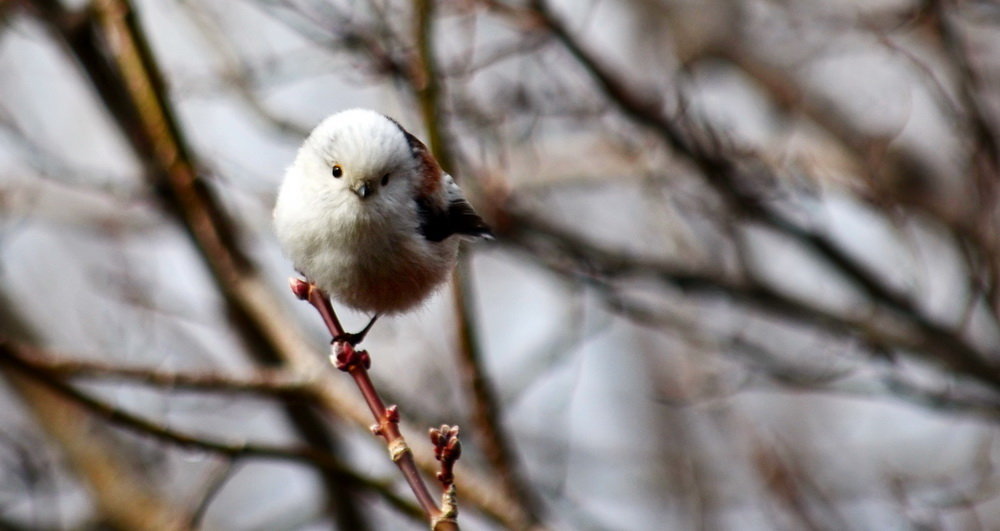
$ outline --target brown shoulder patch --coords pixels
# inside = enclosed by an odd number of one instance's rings
[[[427,148],[421,143],[423,149],[416,153],[423,172],[423,178],[420,183],[418,194],[427,197],[434,197],[438,195],[441,189],[443,182],[442,170]]]
[[[440,191],[442,184],[442,170],[437,162],[434,158],[425,144],[405,129],[398,122],[391,118],[386,117],[397,126],[406,139],[412,155],[417,162],[421,170],[423,178],[418,185],[417,194],[422,197],[431,198],[435,197]]]

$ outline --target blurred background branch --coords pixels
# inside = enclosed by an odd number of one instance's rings
[[[425,475],[439,471],[421,426],[463,424],[462,458],[455,469],[463,528],[994,528],[1000,521],[994,444],[1000,399],[1000,122],[1000,10],[990,2],[904,0],[876,2],[461,0],[251,0],[216,2],[18,0],[0,3],[0,278],[2,303],[0,424],[0,524],[17,528],[420,528],[412,502],[367,429],[370,418],[353,390],[325,362],[325,330],[284,291],[290,266],[279,253],[268,223],[275,190],[301,139],[323,116],[351,106],[371,107],[391,115],[423,138],[496,229],[498,241],[466,249],[451,288],[415,314],[388,319],[366,341],[377,355],[371,377],[415,421],[401,426]],[[348,329],[366,317],[345,312]]]

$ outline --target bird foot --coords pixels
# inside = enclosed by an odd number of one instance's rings
[[[351,372],[359,368],[363,370],[369,370],[371,363],[371,359],[366,350],[355,350],[351,344],[345,341],[339,342],[334,341],[330,361],[337,369],[346,372]]]
[[[334,337],[331,343],[346,343],[354,347],[362,342],[380,315],[376,314],[362,330],[356,333],[346,333],[340,334]]]

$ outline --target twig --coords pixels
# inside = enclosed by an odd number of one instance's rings
[[[454,481],[453,467],[461,455],[461,444],[458,437],[459,431],[459,426],[440,425],[440,428],[430,428],[429,433],[430,439],[434,447],[435,458],[440,462],[440,470],[436,475],[443,488],[440,519],[453,519],[457,518],[458,511]]]
[[[875,376],[865,377],[860,385],[856,378],[847,381],[849,377],[857,377],[857,372],[854,368],[834,370],[830,368],[806,370],[800,367],[784,366],[774,352],[770,352],[762,345],[739,335],[702,335],[692,320],[656,311],[615,291],[613,286],[601,284],[596,286],[609,310],[626,317],[633,323],[683,338],[688,345],[700,345],[709,352],[735,352],[754,375],[759,374],[767,383],[793,390],[811,393],[833,393],[864,398],[903,401],[926,409],[980,417],[991,422],[1000,418],[1000,397],[990,396],[991,392],[974,385],[964,387],[956,382],[949,382],[936,387],[915,382],[904,376],[906,370],[897,366],[873,367],[877,372]],[[878,364],[885,365],[884,360],[877,360]],[[748,379],[743,387],[752,383]],[[684,403],[689,404],[690,400],[686,398]]]
[[[4,345],[0,343],[0,373],[5,387],[23,401],[23,411],[34,419],[35,425],[43,431],[47,439],[60,447],[60,461],[90,491],[94,511],[106,525],[118,529],[154,528],[166,531],[182,528],[183,515],[176,504],[151,485],[150,471],[137,469],[117,440],[104,430],[96,430],[84,407],[39,383],[35,379],[4,364]],[[16,338],[22,342],[39,342],[44,334],[23,315],[24,307],[0,286],[0,334]],[[22,455],[16,457],[22,466],[27,467],[23,493],[30,493],[37,483],[35,460],[49,452],[37,444],[22,451],[37,452],[35,459]],[[45,510],[52,514],[59,514],[59,507],[47,504]],[[5,481],[5,492],[20,487],[10,481]],[[10,439],[13,434],[6,425],[2,439]],[[47,469],[46,475],[55,472]]]
[[[292,449],[240,443],[229,443],[209,440],[174,430],[107,404],[68,384],[44,369],[26,362],[5,344],[0,344],[0,362],[13,368],[80,404],[93,413],[113,423],[136,432],[144,433],[185,448],[210,451],[230,457],[255,456],[310,462],[325,467],[334,466],[325,454],[305,449]]]
[[[441,470],[435,475],[446,490],[454,484],[454,479],[453,468],[461,454],[461,444],[458,436],[460,427],[456,426],[443,425],[439,428],[431,428],[429,431],[430,440],[434,446],[435,458],[441,463]]]
[[[333,338],[331,360],[337,369],[349,374],[361,392],[376,421],[370,428],[372,433],[383,438],[388,448],[390,458],[399,468],[414,494],[434,530],[457,530],[458,526],[451,513],[442,511],[432,497],[417,468],[411,451],[399,429],[400,414],[396,405],[386,407],[368,374],[370,357],[367,351],[354,349],[350,343],[335,339],[344,336],[344,330],[339,321],[327,295],[313,284],[293,277],[290,281],[291,291],[301,300],[306,301],[318,311]]]
[[[706,180],[733,209],[745,218],[759,223],[801,245],[833,267],[879,305],[897,314],[918,330],[921,337],[911,345],[913,352],[933,361],[943,363],[960,373],[987,383],[994,387],[1000,387],[1000,365],[994,362],[990,353],[982,352],[955,331],[933,320],[925,314],[906,296],[883,282],[865,266],[849,255],[827,235],[801,227],[764,201],[748,187],[755,180],[743,171],[739,162],[712,143],[699,141],[676,120],[669,119],[657,101],[645,97],[624,82],[581,45],[564,24],[552,12],[545,0],[533,0],[527,16],[535,17],[582,66],[626,117],[654,132],[663,142],[698,168]]]
[[[485,369],[473,318],[474,310],[471,292],[471,269],[466,259],[461,257],[453,276],[451,291],[457,325],[458,340],[456,361],[465,391],[472,406],[471,416],[476,433],[476,439],[492,469],[496,472],[509,495],[518,502],[521,514],[517,515],[525,528],[539,524],[539,503],[530,486],[520,472],[508,433],[504,430],[497,394]],[[446,171],[455,171],[457,156],[450,143],[446,142],[441,104],[445,88],[441,82],[434,50],[433,27],[435,0],[418,0],[414,2],[415,18],[414,30],[417,53],[412,85],[427,131],[430,150]]]
[[[84,13],[72,13],[57,0],[35,0],[32,4],[43,21],[67,44],[67,48],[79,62],[143,167],[147,181],[156,192],[162,206],[185,231],[204,260],[226,303],[226,309],[249,353],[261,364],[272,365],[288,362],[295,347],[304,343],[289,324],[276,317],[279,305],[269,296],[268,287],[239,241],[235,225],[211,190],[198,173],[192,151],[183,135],[167,93],[160,69],[129,2],[125,0],[98,0]],[[286,406],[285,412],[298,434],[315,448],[333,452],[337,446],[337,435],[331,431],[320,413],[312,409]],[[368,527],[354,499],[357,493],[346,488],[336,475],[323,473],[331,516],[342,526],[355,529]]]
[[[334,474],[343,482],[367,487],[377,492],[393,505],[409,515],[420,512],[410,503],[397,497],[388,486],[361,475],[345,467],[331,454],[309,447],[292,448],[262,444],[217,441],[176,430],[108,404],[69,384],[43,368],[27,363],[6,343],[0,343],[0,364],[5,364],[75,402],[91,412],[120,427],[164,441],[186,449],[207,451],[234,459],[249,457],[283,460],[306,463]]]
[[[454,153],[445,141],[443,129],[439,126],[442,110],[439,104],[443,89],[440,80],[433,50],[433,17],[435,0],[416,0],[414,4],[415,18],[414,26],[416,54],[413,71],[410,80],[427,130],[429,146],[436,159],[445,171],[455,171],[455,160]]]
[[[706,142],[697,140],[696,136],[681,126],[682,120],[673,120],[663,112],[661,103],[642,95],[631,87],[621,82],[621,77],[616,75],[581,45],[564,24],[552,12],[545,0],[533,0],[532,4],[538,16],[557,39],[603,89],[607,97],[631,120],[654,131],[669,147],[686,158],[700,170],[708,183],[742,216],[758,222],[788,236],[822,257],[869,295],[902,312],[913,312],[912,302],[882,283],[866,268],[848,256],[825,235],[809,231],[792,222],[769,207],[749,189],[752,179],[746,178],[735,159],[728,156],[712,141]]]
[[[661,260],[646,259],[599,246],[574,233],[508,206],[505,215],[508,221],[499,241],[503,244],[513,244],[528,251],[527,256],[547,266],[554,271],[588,282],[610,285],[613,281],[644,278],[688,292],[706,294],[718,293],[729,297],[738,302],[837,334],[853,334],[874,345],[899,349],[921,354],[930,361],[946,365],[968,378],[982,382],[995,389],[1000,387],[1000,373],[984,359],[977,356],[970,357],[967,350],[958,350],[957,344],[964,345],[964,340],[953,333],[940,328],[909,327],[900,322],[898,315],[881,311],[881,307],[873,306],[871,315],[841,315],[806,301],[794,298],[766,284],[750,279],[735,279],[713,272],[688,270]]]
[[[159,143],[187,145],[174,135],[178,128],[154,129],[143,122],[138,103],[160,107],[167,118],[174,115],[162,81],[143,85],[152,89],[158,96],[135,94],[123,78],[126,65],[140,74],[158,77],[159,71],[148,48],[136,57],[136,48],[124,45],[142,33],[125,3],[124,18],[106,17],[103,22],[114,28],[105,30],[89,10],[82,13],[71,12],[56,0],[33,0],[29,3],[38,19],[66,44],[66,48],[79,63],[146,172],[147,181],[158,194],[164,211],[182,227],[198,250],[225,302],[225,307],[240,337],[259,363],[266,365],[286,364],[293,373],[315,375],[317,381],[310,385],[310,391],[323,411],[343,416],[362,426],[370,422],[355,408],[356,401],[333,377],[322,372],[303,334],[284,314],[282,307],[233,231],[233,224],[213,190],[197,173],[188,148],[173,151],[177,158],[162,161],[157,154],[171,152],[152,148]],[[484,515],[509,527],[517,527],[512,515],[517,504],[489,479],[469,469],[457,481],[466,504],[480,509]],[[320,415],[310,408],[294,407],[285,409],[299,433],[317,447],[328,446],[333,436]],[[326,478],[331,501],[354,507],[348,491],[337,500],[337,477]],[[425,470],[434,470],[437,463],[430,456],[416,459]]]
[[[981,77],[969,55],[965,41],[959,28],[951,19],[951,15],[944,0],[929,0],[927,3],[933,15],[945,52],[957,70],[959,96],[968,116],[969,124],[977,144],[976,148],[988,159],[987,174],[980,178],[995,178],[1000,164],[1000,141],[999,136],[984,107],[984,103],[979,95],[982,83]]]
[[[232,376],[215,374],[175,372],[146,368],[121,367],[105,363],[70,359],[57,359],[46,350],[24,344],[16,343],[0,338],[0,344],[8,348],[7,353],[16,356],[22,362],[59,378],[95,378],[105,380],[120,380],[173,390],[240,393],[285,397],[301,396],[308,393],[307,379],[292,377],[286,369],[259,369],[254,375],[241,378]]]
[[[964,228],[977,244],[979,254],[985,259],[991,282],[984,287],[994,312],[1000,311],[1000,247],[998,243],[997,210],[1000,200],[1000,132],[991,117],[983,90],[983,77],[972,60],[964,37],[948,8],[948,3],[943,0],[928,0],[928,5],[935,21],[944,52],[956,68],[955,74],[959,98],[966,115],[966,124],[973,141],[972,150],[969,154],[968,169],[973,176],[975,206]]]
[[[216,498],[226,484],[239,469],[236,463],[231,460],[226,460],[219,465],[216,469],[212,471],[205,486],[199,497],[197,502],[188,519],[186,528],[192,530],[199,529],[204,518],[211,504]]]

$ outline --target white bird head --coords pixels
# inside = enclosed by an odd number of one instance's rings
[[[352,109],[332,115],[319,124],[309,136],[298,153],[295,164],[299,177],[308,181],[309,186],[341,205],[356,209],[360,212],[371,211],[385,211],[412,200],[422,177],[422,167],[407,134],[398,123],[377,112],[361,109]]]

